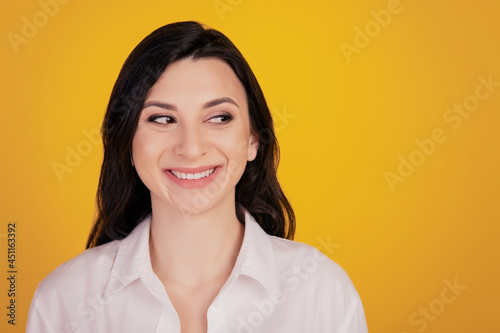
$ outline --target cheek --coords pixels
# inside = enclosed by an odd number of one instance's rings
[[[158,135],[154,135],[146,131],[140,131],[138,130],[134,136],[132,144],[132,154],[134,162],[137,166],[143,164],[143,162],[158,158],[161,152],[164,147],[162,147],[162,140],[159,140]]]
[[[235,182],[237,182],[243,173],[246,167],[248,157],[249,141],[248,134],[245,133],[245,131],[240,129],[239,131],[236,131],[229,136],[227,134],[216,143],[222,153],[224,154],[228,161],[227,170],[228,176]]]
[[[225,133],[224,135],[217,139],[217,145],[230,158],[235,160],[239,160],[246,159],[247,154],[248,150],[248,135],[245,131],[240,129],[241,130],[235,130],[232,134]]]

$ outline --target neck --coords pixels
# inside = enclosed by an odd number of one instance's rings
[[[243,241],[244,226],[238,221],[234,200],[228,202],[196,214],[181,212],[165,205],[152,198],[152,214],[150,240],[150,252],[153,269],[161,281],[170,281],[188,286],[198,286],[216,279],[229,277],[234,265]]]

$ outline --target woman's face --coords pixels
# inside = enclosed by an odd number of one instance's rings
[[[164,73],[148,92],[132,143],[133,162],[140,178],[150,191],[153,207],[158,204],[184,212],[199,213],[220,204],[234,204],[235,187],[244,171],[247,161],[253,160],[257,154],[258,140],[251,132],[245,89],[229,65],[216,58],[203,58],[198,60],[187,59],[178,61],[168,66]]]

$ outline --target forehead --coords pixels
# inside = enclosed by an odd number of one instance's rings
[[[226,97],[230,97],[237,100],[242,103],[246,104],[246,94],[243,86],[230,66],[225,62],[217,58],[203,58],[199,59],[185,59],[177,61],[169,65],[159,79],[151,88],[145,100],[150,100],[154,99],[163,100],[167,99],[171,102],[176,103],[180,103],[189,101],[202,103],[215,98]]]

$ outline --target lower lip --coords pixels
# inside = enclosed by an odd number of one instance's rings
[[[165,174],[175,183],[180,186],[184,188],[197,188],[204,187],[208,185],[214,180],[218,173],[220,169],[220,167],[215,167],[215,168],[214,172],[210,175],[203,178],[197,179],[179,179],[168,170],[165,171]]]

